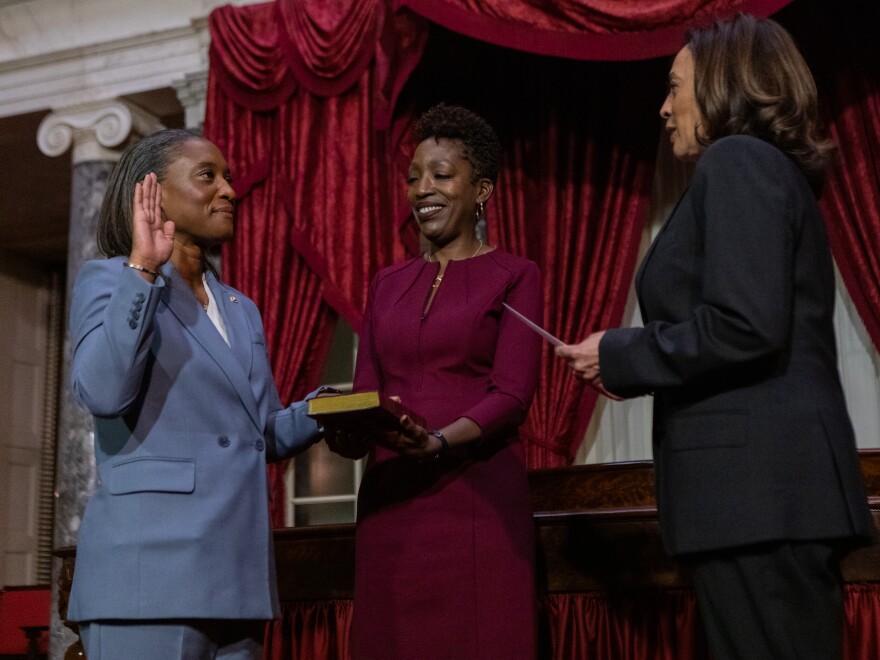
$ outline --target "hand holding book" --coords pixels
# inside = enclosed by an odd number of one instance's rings
[[[425,446],[429,441],[425,419],[404,406],[397,397],[390,397],[375,391],[371,391],[312,399],[309,403],[309,415],[319,421],[325,428],[325,438],[330,448],[336,453],[351,458],[359,458],[368,452],[371,443],[377,443],[405,455],[424,453]]]

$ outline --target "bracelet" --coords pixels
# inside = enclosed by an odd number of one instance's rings
[[[442,455],[449,451],[449,446],[448,441],[445,436],[441,431],[437,430],[432,430],[434,431],[429,431],[429,435],[437,437],[441,442],[441,446],[439,450],[431,457],[432,460],[436,460]]]
[[[160,272],[150,270],[140,265],[128,262],[123,262],[123,266],[154,276],[156,278],[160,277]]]

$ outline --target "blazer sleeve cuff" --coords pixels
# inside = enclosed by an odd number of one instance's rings
[[[278,411],[270,421],[266,436],[270,447],[274,447],[274,452],[270,452],[269,458],[273,460],[284,460],[305,450],[322,439],[323,435],[323,428],[313,419],[308,416],[308,398],[314,398],[319,392],[320,388],[308,395],[306,399],[294,403],[282,410]]]

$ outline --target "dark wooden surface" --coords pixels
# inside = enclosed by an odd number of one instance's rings
[[[686,572],[664,552],[659,533],[653,487],[653,470],[651,461],[643,461],[531,471],[530,477],[537,538],[537,584],[539,591],[554,592],[690,586]],[[281,599],[286,601],[352,597],[354,577],[354,525],[277,530],[276,535],[276,555]],[[880,545],[853,551],[844,561],[843,572],[848,582],[880,581]],[[859,455],[875,522],[880,529],[880,450],[863,450]]]
[[[537,533],[537,587],[542,592],[586,591],[600,589],[624,590],[657,587],[690,586],[686,572],[665,554],[660,537],[654,497],[652,463],[645,461],[531,471],[529,475]],[[331,525],[317,527],[284,529],[275,531],[275,546],[280,598],[284,601],[352,598],[354,582],[354,525]],[[844,579],[851,582],[880,581],[880,544],[853,551],[843,562]],[[880,529],[880,450],[863,450],[859,455],[874,519]],[[72,568],[75,551],[70,548],[55,553],[66,559],[65,574]]]

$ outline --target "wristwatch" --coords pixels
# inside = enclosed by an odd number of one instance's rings
[[[442,455],[448,452],[449,448],[448,442],[445,436],[441,431],[437,430],[429,431],[429,435],[433,435],[439,439],[441,443],[440,449],[430,458],[434,459],[438,459]]]

